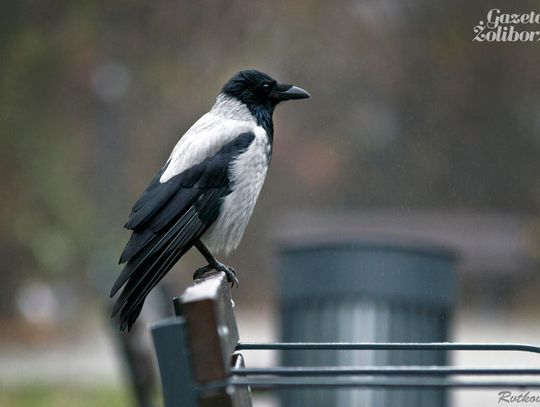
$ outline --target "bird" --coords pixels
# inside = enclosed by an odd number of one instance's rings
[[[273,135],[273,111],[278,104],[288,100],[309,98],[310,94],[302,88],[288,84],[280,83],[267,74],[253,69],[239,71],[223,86],[212,108],[191,126],[176,144],[164,166],[159,170],[133,207],[125,225],[132,233],[120,257],[119,263],[125,265],[113,285],[110,294],[111,299],[122,289],[113,307],[111,317],[118,317],[120,330],[130,330],[140,314],[147,295],[186,252],[195,247],[209,264],[194,272],[194,280],[213,270],[224,272],[231,286],[239,285],[235,269],[216,260],[215,254],[228,254],[237,248],[250,218],[265,178],[272,157]]]

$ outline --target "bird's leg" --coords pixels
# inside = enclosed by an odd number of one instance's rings
[[[226,274],[228,282],[234,287],[234,285],[238,286],[239,282],[236,276],[236,271],[234,268],[227,266],[220,262],[213,256],[205,245],[197,238],[194,245],[209,263],[207,266],[200,268],[196,270],[193,276],[194,279],[199,279],[212,270],[222,271]]]

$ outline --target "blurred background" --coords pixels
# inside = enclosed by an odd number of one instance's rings
[[[456,306],[450,332],[453,341],[509,341],[538,343],[540,332],[540,158],[540,51],[538,43],[473,43],[473,28],[495,6],[510,12],[540,12],[540,1],[521,2],[416,0],[338,1],[200,1],[44,1],[23,0],[0,3],[0,167],[2,178],[0,209],[0,406],[126,406],[134,404],[120,356],[122,346],[108,317],[109,288],[120,269],[116,262],[129,235],[122,227],[132,204],[164,162],[181,134],[210,107],[224,82],[240,69],[257,68],[280,80],[303,87],[313,95],[311,100],[279,106],[275,113],[274,155],[268,178],[241,246],[226,262],[239,270],[240,288],[234,291],[242,339],[255,341],[277,339],[276,256],[280,242],[330,230],[337,235],[344,224],[350,234],[396,235],[401,239],[420,239],[452,250],[458,255]],[[202,258],[193,252],[165,279],[170,295],[179,294],[189,283],[192,272],[202,264]],[[150,299],[138,328],[143,338],[132,347],[147,349],[146,324],[161,315],[159,298]],[[495,392],[455,395],[458,406],[473,400],[495,404]],[[273,363],[273,355],[250,361],[251,366]]]

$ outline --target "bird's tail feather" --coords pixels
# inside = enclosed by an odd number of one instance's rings
[[[110,293],[113,295],[125,284],[123,289],[113,308],[112,317],[119,314],[120,330],[130,329],[140,313],[144,302],[148,294],[174,265],[193,245],[196,239],[201,236],[218,216],[218,207],[211,204],[222,191],[213,190],[210,194],[205,194],[198,206],[194,205],[178,219],[174,219],[171,227],[160,237],[155,244],[149,244],[129,260]],[[208,219],[204,223],[202,219]]]
[[[151,242],[157,241],[153,245],[149,245],[140,250],[137,254],[130,258],[127,264],[119,275],[112,288],[111,287],[110,297],[113,297],[118,291],[128,280],[135,271],[149,260],[152,255],[156,253],[166,245],[173,243],[181,232],[186,230],[196,215],[195,209],[191,208],[185,216],[180,217],[172,227],[161,236],[157,235]]]
[[[189,221],[175,234],[168,234],[172,239],[167,239],[167,245],[164,249],[160,243],[165,239],[163,238],[158,242],[159,252],[155,247],[151,248],[141,261],[136,264],[130,262],[126,265],[127,273],[129,276],[127,283],[113,309],[113,315],[117,314],[120,308],[124,307],[126,302],[149,284],[153,280],[152,276],[158,276],[160,271],[164,270],[164,274],[171,269],[175,262],[169,261],[177,250],[182,248],[180,256],[186,252],[194,243],[188,244],[190,236],[198,235],[200,225],[196,220],[196,216],[192,216]],[[135,273],[140,268],[142,272]],[[148,291],[156,285],[154,284]]]
[[[156,255],[152,257],[157,257],[147,271],[141,273],[142,269],[129,279],[122,293],[127,292],[128,294],[118,299],[114,307],[112,317],[119,313],[120,330],[130,330],[140,313],[145,300],[148,294],[159,282],[172,267],[175,263],[191,246],[187,247],[181,247],[166,254]]]
[[[142,260],[137,256],[128,262],[113,289],[112,293],[116,292],[125,282],[125,286],[113,308],[112,317],[119,313],[120,329],[130,329],[141,311],[145,299],[148,294],[173,266],[178,259],[193,246],[195,238],[205,232],[205,225],[201,223],[195,212],[187,216],[182,216],[183,222],[177,221],[161,239],[153,246],[146,249],[142,255]]]

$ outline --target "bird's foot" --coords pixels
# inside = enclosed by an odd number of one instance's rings
[[[230,287],[239,286],[239,281],[236,275],[236,270],[229,266],[227,266],[220,262],[216,262],[216,264],[210,264],[195,271],[193,278],[195,280],[202,278],[206,274],[212,271],[212,270],[221,271],[225,273],[227,277],[227,281],[232,285]]]
[[[199,268],[193,275],[193,280],[197,280],[203,278],[205,275],[215,269],[209,265],[207,265],[207,266]]]

